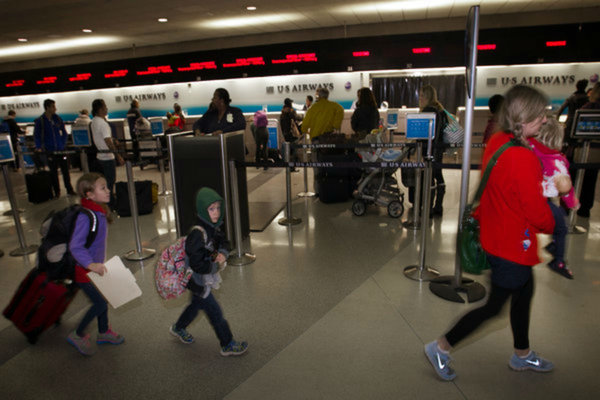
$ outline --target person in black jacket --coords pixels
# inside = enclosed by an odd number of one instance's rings
[[[19,159],[17,155],[18,146],[19,146],[18,136],[26,134],[21,129],[15,120],[16,114],[15,110],[10,110],[7,117],[3,120],[8,124],[11,142],[15,156],[15,160],[13,166],[16,171],[20,168]]]
[[[179,338],[184,344],[191,344],[194,340],[193,336],[186,331],[187,326],[194,320],[200,310],[204,310],[220,342],[222,356],[242,355],[248,348],[247,342],[238,342],[234,340],[228,323],[224,318],[221,308],[210,289],[218,289],[220,282],[219,269],[225,263],[228,255],[229,244],[220,228],[223,222],[221,207],[223,200],[221,196],[212,189],[205,187],[199,190],[196,195],[197,226],[193,227],[185,242],[185,252],[189,261],[189,265],[193,272],[187,287],[192,293],[192,301],[183,312],[175,324],[170,327],[170,333]]]
[[[558,119],[566,108],[567,110],[567,118],[565,123],[564,140],[569,139],[576,110],[580,109],[584,105],[589,101],[588,95],[586,93],[586,88],[588,84],[588,79],[585,79],[577,81],[576,86],[576,90],[573,94],[568,97],[556,113]]]
[[[351,127],[355,133],[359,133],[365,136],[370,133],[373,129],[377,129],[379,125],[380,115],[377,107],[377,103],[373,93],[368,87],[364,87],[358,90],[357,97],[358,97],[357,106],[351,118]]]
[[[442,162],[444,150],[443,131],[448,122],[443,105],[439,102],[435,88],[430,85],[424,85],[419,92],[419,102],[420,112],[432,112],[436,114],[435,129],[435,136],[433,142],[434,147],[433,152],[434,162],[438,163]],[[430,216],[443,216],[443,200],[445,193],[445,183],[441,168],[433,168],[433,178],[436,190],[432,195],[431,201],[433,205]]]
[[[246,126],[246,121],[240,108],[230,106],[231,102],[230,96],[227,90],[223,88],[217,88],[214,93],[209,107],[206,113],[194,123],[193,130],[196,135],[216,134],[220,134],[229,132],[245,130]]]

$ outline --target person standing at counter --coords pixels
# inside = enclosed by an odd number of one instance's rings
[[[362,138],[363,137],[370,133],[374,129],[378,129],[380,117],[375,98],[373,92],[368,87],[364,87],[358,90],[356,108],[351,118],[351,127],[355,133],[360,133]]]
[[[98,151],[97,160],[103,175],[106,180],[106,186],[110,192],[110,199],[108,205],[110,209],[114,209],[116,205],[114,194],[114,186],[116,178],[116,165],[123,165],[124,161],[120,154],[117,153],[117,148],[115,142],[113,141],[111,129],[109,124],[106,120],[108,113],[107,107],[103,99],[95,99],[92,103],[92,112],[93,118],[90,127],[93,141]]]
[[[15,120],[16,116],[16,112],[13,110],[9,110],[7,116],[4,120],[8,125],[10,137],[13,149],[15,153],[14,169],[17,170],[20,168],[19,161],[19,157],[16,156],[18,147],[19,145],[19,141],[18,136],[26,134],[21,129]]]
[[[313,102],[314,101],[313,96],[309,95],[307,96],[306,97],[305,104],[303,107],[303,111],[307,111],[311,106]]]
[[[75,195],[70,179],[68,158],[63,154],[55,154],[55,152],[61,152],[65,150],[68,135],[63,121],[56,113],[56,105],[54,100],[50,99],[46,99],[43,104],[45,112],[40,117],[35,120],[34,132],[35,150],[38,153],[46,152],[47,165],[49,166],[51,174],[54,193],[55,198],[60,197],[60,186],[58,178],[58,168],[60,167],[62,173],[64,185],[69,195]]]
[[[134,99],[130,104],[130,108],[127,113],[127,120],[132,141],[132,147],[134,155],[135,160],[139,160],[139,149],[138,134],[136,130],[136,121],[142,117],[138,100]]]
[[[218,134],[236,131],[245,130],[246,121],[240,108],[230,106],[231,100],[230,96],[227,90],[223,88],[219,88],[215,90],[208,110],[201,118],[194,123],[193,130],[196,135]]]
[[[319,88],[316,92],[317,100],[307,111],[302,124],[302,134],[309,133],[310,137],[313,141],[323,134],[332,132],[341,128],[344,115],[344,109],[340,104],[328,100],[329,90],[325,88]]]

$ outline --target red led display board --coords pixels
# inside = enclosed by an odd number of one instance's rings
[[[178,67],[177,70],[181,72],[200,70],[209,69],[217,69],[217,65],[216,65],[215,61],[207,61],[205,62],[198,62],[190,63],[188,67]]]
[[[85,81],[90,79],[91,77],[91,73],[80,73],[73,77],[69,77],[69,81]]]
[[[496,44],[479,44],[481,45],[477,45],[477,49],[481,51],[482,50],[495,50],[496,48]]]
[[[111,73],[107,74],[104,75],[105,78],[110,78],[125,77],[128,73],[129,71],[126,69],[122,69],[124,70],[115,70]]]
[[[223,66],[225,68],[239,67],[243,66],[260,65],[265,65],[265,63],[263,57],[251,57],[249,58],[242,58],[236,59],[236,63],[224,63]]]
[[[47,76],[49,77],[44,77],[43,79],[36,82],[38,85],[47,84],[52,84],[56,82],[57,78],[57,76]]]
[[[137,75],[151,75],[165,73],[171,73],[173,72],[170,65],[165,65],[161,66],[151,66],[146,69],[147,70],[141,71],[136,71]]]
[[[547,41],[546,44],[547,47],[562,47],[566,46],[566,40],[562,41]]]
[[[415,54],[424,54],[431,53],[431,48],[427,47],[423,47],[425,48],[413,48],[412,51]]]
[[[368,51],[355,51],[352,53],[353,57],[366,57],[370,56],[370,52]]]
[[[14,80],[10,83],[8,83],[4,86],[9,87],[19,87],[24,85],[25,81],[26,80]]]
[[[271,59],[272,64],[298,63],[303,62],[314,62],[318,61],[315,53],[304,53],[300,54],[289,54],[285,56],[285,59]]]

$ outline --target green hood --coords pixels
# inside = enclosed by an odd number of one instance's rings
[[[203,187],[197,192],[196,197],[196,207],[197,215],[206,222],[214,226],[218,225],[222,222],[224,213],[223,206],[223,199],[217,192],[212,189],[207,187]],[[217,222],[213,224],[208,214],[207,208],[213,203],[217,201],[221,203],[221,213]]]

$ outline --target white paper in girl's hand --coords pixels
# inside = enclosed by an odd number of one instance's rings
[[[134,276],[129,269],[125,267],[120,257],[115,256],[103,264],[107,267],[107,272],[102,276],[90,271],[88,276],[96,287],[113,308],[117,308],[142,295],[141,290],[137,284]]]

